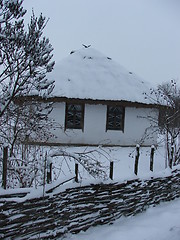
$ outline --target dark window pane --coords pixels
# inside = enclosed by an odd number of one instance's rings
[[[107,106],[107,130],[123,130],[124,126],[124,108],[119,106],[116,107],[112,106]]]
[[[83,105],[77,104],[67,104],[66,107],[66,120],[65,124],[66,128],[83,129],[84,110],[84,109]]]

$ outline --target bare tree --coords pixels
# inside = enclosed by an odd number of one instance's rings
[[[172,167],[172,163],[173,165],[180,163],[180,88],[177,84],[175,80],[171,80],[170,83],[166,83],[159,85],[157,89],[151,91],[151,96],[146,96],[151,98],[153,102],[155,102],[159,109],[158,129],[161,133],[165,135],[166,146],[167,154],[167,158],[169,166]]]
[[[50,130],[54,124],[53,120],[48,119],[49,114],[52,110],[52,104],[45,101],[46,99],[52,93],[54,86],[54,81],[49,80],[46,78],[46,74],[52,71],[55,63],[52,59],[53,55],[52,53],[53,48],[49,41],[50,40],[42,35],[47,23],[46,18],[41,15],[37,18],[33,12],[28,26],[24,26],[24,16],[27,12],[22,8],[23,0],[8,0],[10,1],[0,0],[0,143],[9,143],[9,168],[11,171],[9,177],[13,179],[13,165],[17,174],[19,171],[19,181],[23,187],[31,185],[31,180],[25,181],[25,172],[30,173],[31,171],[26,168],[31,165],[33,159],[38,159],[29,154],[28,158],[27,155],[30,151],[27,146],[20,146],[20,143],[25,142],[31,137],[37,139],[43,139],[45,141],[50,137],[52,137]],[[16,180],[18,175],[16,174]]]
[[[15,104],[11,104],[11,108],[7,108],[7,110],[1,118],[2,127],[0,127],[0,140],[5,143],[9,145],[9,155],[11,158],[14,154],[14,148],[18,145],[23,143],[27,144],[31,141],[36,140],[36,142],[46,142],[50,138],[55,138],[51,131],[54,127],[58,128],[58,124],[54,120],[49,118],[49,113],[51,109],[48,104],[47,109],[42,102],[36,102],[28,101],[26,102],[17,103]]]
[[[46,73],[52,71],[54,64],[51,60],[53,55],[52,53],[53,49],[48,38],[43,37],[43,31],[47,23],[46,18],[41,15],[38,19],[33,12],[30,23],[27,29],[25,27],[23,17],[26,13],[22,6],[23,0],[11,1],[0,0],[1,11],[0,12],[0,119],[16,97],[27,95],[36,95],[42,97],[47,97],[52,91],[54,86],[53,81],[49,81],[46,77]]]
[[[68,148],[56,148],[51,150],[49,154],[49,157],[53,159],[54,157],[63,158],[66,162],[70,162],[72,160],[73,160],[82,166],[86,171],[89,174],[94,178],[99,179],[107,179],[107,166],[103,165],[103,163],[98,159],[104,158],[110,162],[110,156],[107,150],[99,146],[99,147],[94,148],[90,148],[90,149],[87,147],[78,151],[74,152],[69,151]]]

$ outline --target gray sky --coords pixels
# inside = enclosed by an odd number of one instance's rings
[[[173,78],[179,81],[180,77],[180,0],[50,0],[24,0],[24,6],[28,11],[27,17],[29,18],[33,7],[36,16],[42,12],[44,16],[49,17],[50,19],[44,33],[50,40],[54,48],[54,58],[57,62],[65,57],[73,50],[81,48],[83,44],[91,44],[92,47],[100,51],[119,63],[130,71],[134,72],[146,80],[155,83],[161,83],[169,80]]]

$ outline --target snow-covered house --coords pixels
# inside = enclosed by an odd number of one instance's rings
[[[151,136],[144,139],[143,145],[150,145],[156,143],[157,135],[150,130],[150,122],[147,116],[150,115],[154,118],[158,117],[154,104],[153,106],[148,99],[145,99],[144,93],[149,91],[151,87],[133,73],[128,71],[108,57],[104,55],[92,48],[84,48],[76,51],[72,51],[68,57],[56,65],[54,70],[50,78],[55,80],[55,90],[51,99],[54,103],[54,108],[51,115],[62,128],[52,130],[57,138],[49,140],[51,144],[80,145],[108,145],[131,146],[140,142],[144,136],[145,131],[149,128],[149,132]]]

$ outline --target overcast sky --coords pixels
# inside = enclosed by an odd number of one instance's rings
[[[28,10],[27,17],[29,19],[33,8],[36,16],[41,13],[50,19],[44,33],[50,40],[54,48],[54,58],[57,62],[65,57],[73,50],[81,48],[83,44],[91,44],[91,46],[118,62],[130,71],[134,72],[146,80],[156,84],[173,79],[180,81],[180,1],[178,0],[24,0],[24,8]]]

